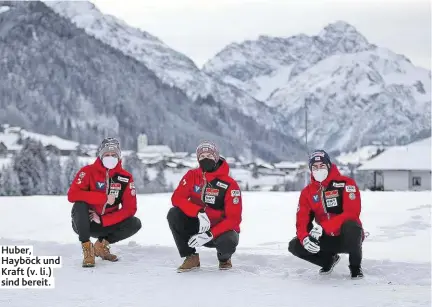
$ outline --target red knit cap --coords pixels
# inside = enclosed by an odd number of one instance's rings
[[[212,159],[216,162],[218,162],[220,157],[219,153],[219,149],[217,147],[213,142],[209,141],[204,141],[200,143],[196,150],[197,159],[199,160],[200,156],[204,153],[210,153],[212,157]]]

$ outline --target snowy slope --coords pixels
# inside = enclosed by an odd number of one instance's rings
[[[323,147],[331,151],[353,151],[365,145],[370,145],[379,141],[389,145],[405,143],[430,135],[431,83],[431,72],[425,69],[416,67],[405,57],[371,44],[352,26],[344,22],[340,21],[326,26],[317,36],[307,36],[303,34],[286,38],[261,36],[256,40],[227,46],[205,65],[204,71],[246,91],[258,99],[264,100],[269,105],[288,118],[298,137],[304,139],[305,125],[305,102],[308,106],[308,137],[311,147]]]
[[[91,3],[87,1],[46,1],[45,3],[58,13],[72,20],[78,27],[83,28],[86,32],[113,47],[120,50],[125,54],[133,57],[143,63],[151,70],[165,83],[179,88],[195,101],[199,96],[204,97],[212,95],[216,101],[230,109],[235,108],[243,114],[252,117],[267,127],[279,128],[279,132],[283,130],[277,116],[273,116],[271,110],[261,102],[256,100],[232,85],[223,83],[201,71],[188,57],[172,49],[156,37],[148,33],[129,26],[124,22],[110,15],[105,15],[101,12]]]
[[[97,260],[97,267],[83,270],[80,266],[81,249],[77,239],[70,226],[70,206],[64,197],[40,197],[2,198],[0,209],[0,244],[32,244],[36,255],[63,256],[63,267],[55,270],[56,288],[52,290],[5,290],[0,297],[0,305],[15,307],[40,306],[61,307],[111,306],[115,307],[166,306],[201,306],[216,307],[247,306],[252,307],[273,306],[344,307],[348,306],[363,307],[377,306],[382,307],[422,307],[431,305],[430,242],[430,212],[431,206],[430,193],[394,193],[364,192],[362,216],[366,229],[370,234],[365,241],[363,266],[366,278],[357,282],[348,278],[347,258],[345,255],[330,276],[322,277],[317,274],[318,268],[293,257],[287,251],[287,243],[295,234],[294,220],[299,193],[245,193],[242,229],[238,250],[233,258],[234,270],[222,272],[217,270],[214,250],[201,250],[201,271],[179,274],[174,271],[181,262],[167,225],[166,214],[170,206],[170,195],[157,195],[139,196],[139,215],[144,228],[130,240],[112,246],[112,250],[122,257],[118,263],[108,263]],[[17,228],[17,217],[22,220]]]

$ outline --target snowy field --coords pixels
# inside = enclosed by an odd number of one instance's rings
[[[348,278],[347,257],[345,255],[330,276],[318,276],[318,268],[291,256],[287,250],[288,241],[295,235],[295,215],[299,193],[251,192],[244,194],[244,212],[238,252],[233,257],[233,271],[218,271],[214,250],[204,249],[200,251],[202,268],[198,271],[180,274],[176,273],[176,268],[181,262],[167,225],[166,214],[170,206],[170,195],[144,195],[139,197],[139,215],[143,224],[142,230],[129,240],[113,245],[112,250],[122,258],[116,263],[104,262],[97,258],[96,268],[81,268],[81,247],[70,225],[70,206],[65,197],[0,197],[0,245],[10,244],[33,245],[35,255],[46,256],[63,256],[63,267],[55,270],[55,289],[21,290],[2,289],[0,296],[0,306],[23,307],[30,306],[57,307],[105,306],[118,307],[198,306],[209,307],[239,306],[258,307],[274,306],[281,307],[347,307],[393,307],[397,306],[418,307],[431,305],[431,223],[431,192],[362,192],[363,205],[362,218],[366,231],[370,233],[364,244],[364,280],[354,281]]]

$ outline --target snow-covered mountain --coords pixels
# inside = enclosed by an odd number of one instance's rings
[[[408,143],[414,139],[430,134],[431,122],[431,101],[430,72],[424,69],[415,67],[404,58],[384,49],[378,49],[353,54],[335,55],[321,61],[297,77],[292,79],[287,85],[275,91],[266,102],[289,116],[294,126],[301,128],[297,130],[299,136],[304,136],[305,108],[306,103],[308,110],[308,136],[315,146],[336,150],[355,148],[379,142],[391,145],[402,143]]]
[[[233,104],[230,109],[227,102],[216,101],[212,96],[198,97],[193,101],[180,88],[165,83],[142,62],[103,42],[77,26],[68,18],[64,18],[40,1],[0,1],[1,12],[0,17],[0,53],[2,57],[0,64],[0,75],[4,77],[0,83],[0,123],[6,123],[39,133],[52,134],[86,144],[98,143],[103,136],[110,135],[119,137],[125,149],[135,148],[138,134],[146,132],[150,144],[166,144],[176,151],[194,151],[200,139],[211,139],[218,143],[225,156],[257,156],[271,161],[290,158],[296,159],[305,152],[300,143],[288,133],[282,132],[284,124],[280,123],[280,130],[268,127],[278,122],[271,120],[271,108],[250,98],[257,106],[253,111],[262,110],[263,118],[259,123],[254,117],[248,116]],[[74,6],[83,4],[79,2],[70,2]],[[120,24],[117,30],[122,29]]]
[[[308,110],[308,138],[311,146],[325,148],[331,151],[353,150],[364,145],[380,142],[390,145],[410,142],[416,139],[430,135],[431,97],[431,74],[428,70],[414,66],[407,58],[371,44],[352,25],[339,21],[325,27],[317,36],[307,36],[303,34],[286,38],[261,36],[258,40],[229,45],[206,64],[203,69],[209,74],[243,89],[284,115],[295,129],[297,136],[304,139],[305,127],[305,104]]]
[[[374,45],[369,44],[365,37],[358,32],[354,27],[344,22],[339,21],[324,28],[318,36],[309,36],[302,34],[285,38],[265,36],[261,36],[256,40],[248,40],[242,43],[236,43],[230,44],[204,65],[203,70],[209,74],[235,86],[251,94],[256,98],[262,101],[266,100],[274,90],[284,85],[290,80],[318,62],[330,55],[337,54],[351,53],[373,49]]]
[[[190,58],[172,49],[156,37],[144,31],[129,26],[125,22],[110,15],[105,15],[90,2],[86,1],[46,1],[45,3],[62,16],[68,18],[79,27],[84,29],[87,33],[143,63],[156,74],[159,79],[166,84],[180,88],[190,99],[195,100],[199,97],[206,97],[210,95],[227,109],[234,109],[247,116],[254,118],[259,124],[269,128],[273,128],[286,134],[286,123],[282,117],[275,115],[273,111],[264,104],[231,84],[227,84],[206,74],[198,68]]]

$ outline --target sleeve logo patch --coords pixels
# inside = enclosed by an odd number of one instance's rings
[[[356,187],[351,185],[347,185],[345,188],[346,192],[353,193],[357,192],[356,191]]]
[[[350,199],[352,200],[356,199],[356,197],[354,193],[350,193],[349,196]]]
[[[234,197],[240,197],[241,195],[241,194],[240,190],[232,190],[231,192],[231,196]]]
[[[240,198],[236,197],[233,199],[233,204],[238,204],[240,200],[238,199]]]

